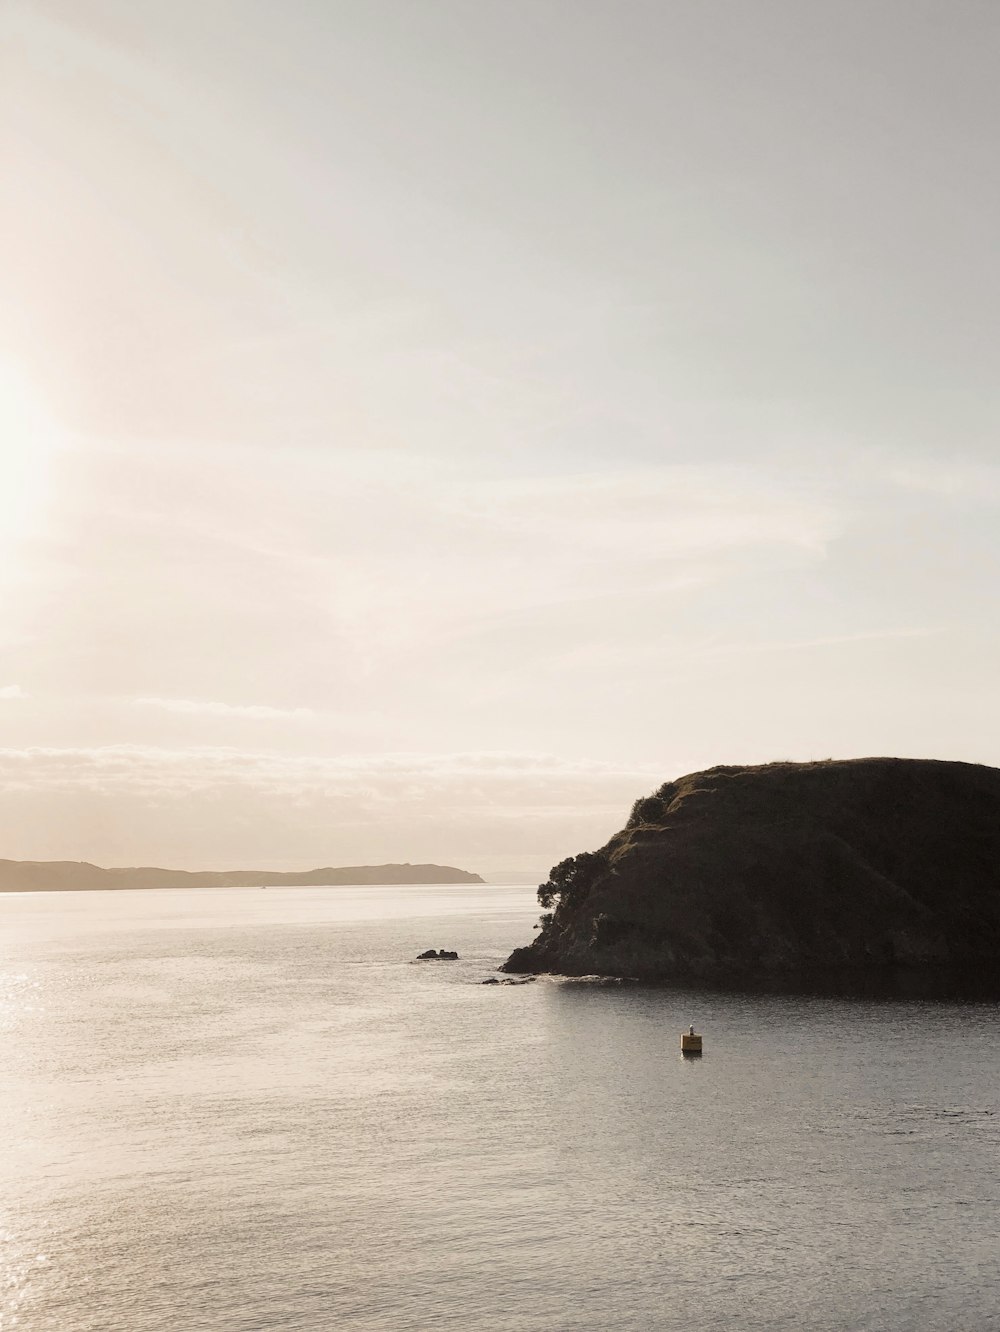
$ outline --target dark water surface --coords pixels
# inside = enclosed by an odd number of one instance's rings
[[[1000,1055],[997,1005],[700,995],[541,981],[517,987],[479,985],[514,945],[527,941],[537,911],[531,889],[466,886],[43,894],[0,896],[0,1330],[20,1332],[485,1329],[499,1332],[628,1329],[863,1329],[968,1332],[1000,1327]],[[705,1032],[705,1058],[683,1061],[677,1035],[692,1020]],[[411,963],[425,947],[458,948],[459,963]]]

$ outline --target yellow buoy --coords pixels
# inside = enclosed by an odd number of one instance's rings
[[[695,1033],[693,1025],[688,1031],[681,1035],[681,1050],[683,1054],[690,1055],[701,1055],[703,1052],[702,1041],[702,1036]]]

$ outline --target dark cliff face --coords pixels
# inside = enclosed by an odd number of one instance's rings
[[[627,975],[651,981],[747,983],[780,977],[816,977],[837,972],[859,974],[908,969],[963,971],[1000,984],[1000,770],[970,764],[898,759],[863,759],[838,762],[715,768],[668,783],[637,803],[627,825],[599,851],[564,861],[539,893],[543,905],[554,906],[532,944],[514,951],[503,970],[528,973]]]

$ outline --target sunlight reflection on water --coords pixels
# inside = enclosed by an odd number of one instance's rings
[[[29,895],[0,899],[4,1079],[0,1085],[3,1227],[0,1329],[34,1332],[290,1329],[672,1329],[951,1329],[999,1327],[991,1292],[1000,1273],[995,1237],[1000,1137],[995,1007],[612,989],[544,980],[522,986],[480,986],[512,946],[528,938],[537,911],[530,888],[465,887]],[[690,1020],[706,1033],[705,1059],[683,1061],[676,1044]],[[457,947],[459,963],[414,963],[425,947]]]

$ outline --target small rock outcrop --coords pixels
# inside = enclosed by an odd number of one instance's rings
[[[602,848],[561,861],[538,891],[545,913],[533,943],[515,950],[502,969],[508,973],[625,976],[656,982],[744,983],[783,977],[809,980],[838,973],[860,975],[902,970],[948,972],[1000,987],[1000,770],[966,763],[879,758],[751,767],[718,767],[669,782],[636,802],[626,826]]]
[[[458,960],[459,956],[458,951],[438,950],[432,948],[418,955],[417,960]]]

